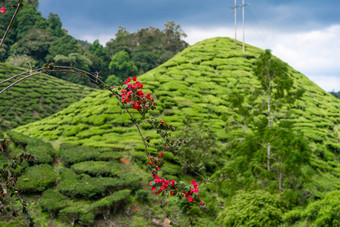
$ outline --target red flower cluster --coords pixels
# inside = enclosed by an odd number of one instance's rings
[[[1,7],[0,10],[1,13],[5,14],[7,9],[5,7]]]
[[[191,189],[192,192],[197,193],[199,192],[197,184],[195,180],[192,180],[192,182],[188,182],[194,186],[194,189]]]
[[[175,180],[171,180],[171,181],[165,179],[161,179],[157,174],[152,174],[153,179],[155,180],[148,182],[151,187],[151,188],[156,194],[160,194],[162,191],[166,190],[170,190],[170,195],[174,195],[179,193],[178,192],[182,191],[182,192],[189,202],[193,202],[195,201],[199,202],[200,205],[203,205],[203,202],[199,200],[200,195],[196,194],[199,192],[198,187],[198,186],[195,180],[193,180],[189,183],[193,186],[188,192],[185,186],[185,184],[181,186],[181,181],[179,185],[176,184]],[[162,161],[163,153],[161,153],[156,157],[150,157],[149,160],[149,164],[153,169],[154,173],[160,170],[159,166],[161,166],[166,162]]]
[[[165,161],[158,159],[162,157],[163,157],[163,153],[161,153],[161,154],[157,156],[158,157],[153,159],[152,157],[149,157],[149,164],[151,167],[152,168],[156,171],[159,171],[160,169],[159,167],[163,166],[165,163]]]
[[[190,202],[196,201],[195,200],[192,195],[193,193],[197,194],[199,192],[197,184],[195,180],[191,180],[193,181],[189,183],[192,184],[194,187],[194,189],[190,189],[190,191],[189,192],[183,191],[182,192],[188,200]],[[203,202],[201,201],[198,203],[201,205],[203,205]],[[197,195],[197,197],[200,197],[200,195]]]
[[[131,78],[127,78],[127,80],[122,84],[127,85],[126,89],[122,89],[121,92],[121,97],[123,101],[121,102],[126,103],[131,103],[132,107],[137,110],[140,110],[144,108],[146,110],[149,108],[154,109],[156,105],[154,102],[154,98],[151,98],[151,96],[149,93],[145,93],[141,90],[138,90],[143,88],[143,84],[141,84],[138,80],[137,82],[137,77],[133,77],[134,84],[128,84],[131,82]]]
[[[164,190],[168,189],[170,183],[171,183],[171,187],[175,187],[175,181],[173,180],[171,181],[159,178],[160,177],[156,174],[153,175],[154,179],[154,180],[149,182],[149,185],[152,186],[152,190],[157,194],[159,194]],[[156,190],[158,187],[158,191]]]

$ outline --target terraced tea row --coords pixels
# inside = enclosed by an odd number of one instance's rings
[[[1,110],[0,111],[0,130],[10,129],[42,119],[55,113],[65,108],[71,104],[78,101],[95,90],[91,88],[70,83],[45,74],[40,74],[19,83],[4,93],[0,95]],[[27,69],[18,68],[0,62],[0,79],[1,81],[17,74],[27,71]],[[0,85],[0,89],[4,88],[10,83],[8,82]]]

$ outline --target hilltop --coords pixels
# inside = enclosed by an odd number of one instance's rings
[[[44,74],[40,74],[19,83],[7,91],[0,95],[1,110],[0,115],[0,130],[5,130],[10,129],[42,119],[64,109],[71,104],[78,101],[94,91],[96,91],[96,89],[91,88],[75,84]],[[0,79],[1,81],[17,74],[27,71],[27,69],[12,66],[4,63],[0,63]],[[0,89],[1,89],[10,84],[8,82],[0,85]]]

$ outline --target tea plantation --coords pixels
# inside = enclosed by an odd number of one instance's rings
[[[252,74],[252,65],[261,50],[248,45],[245,54],[233,48],[233,39],[225,38],[213,38],[198,43],[186,49],[164,64],[138,78],[155,97],[158,105],[153,114],[162,120],[173,125],[179,129],[184,128],[184,123],[188,118],[196,122],[202,121],[214,130],[220,142],[227,142],[229,135],[226,131],[226,118],[237,115],[230,107],[232,102],[229,97],[232,92],[238,92],[244,94],[250,93],[253,87],[260,84]],[[93,147],[104,147],[119,151],[142,151],[143,147],[140,139],[128,116],[116,100],[109,97],[109,92],[99,91],[89,95],[85,98],[52,116],[34,123],[17,128],[16,131],[34,137],[42,138],[48,140],[55,140]],[[294,122],[295,128],[302,131],[312,144],[316,155],[325,157],[313,163],[323,169],[329,166],[339,166],[338,162],[334,163],[335,155],[339,152],[340,126],[340,101],[321,89],[306,77],[290,67],[289,72],[294,79],[295,87],[300,87],[306,90],[303,97],[294,105],[290,119]],[[150,136],[153,144],[161,142],[156,133],[150,130],[148,125],[142,125],[145,136]],[[336,168],[336,175],[340,174],[339,169]],[[252,103],[248,103],[251,109]]]
[[[142,176],[126,166],[120,163],[119,160],[124,154],[110,152],[111,156],[105,150],[86,147],[77,146],[69,144],[61,144],[57,151],[51,144],[38,139],[32,139],[24,135],[13,132],[7,132],[11,142],[9,146],[10,152],[0,154],[1,162],[1,167],[6,163],[6,157],[13,157],[21,151],[31,152],[36,158],[36,162],[24,162],[23,165],[13,171],[14,176],[18,178],[17,184],[25,199],[33,201],[30,206],[30,210],[37,224],[57,224],[59,225],[80,223],[83,225],[92,225],[96,218],[108,218],[123,211],[125,206],[131,206],[132,201],[148,201],[148,194],[144,194],[143,196],[136,199],[136,195],[144,192],[141,183]],[[9,215],[0,219],[0,225],[6,224],[12,224],[16,226],[25,226],[26,220],[23,218],[14,219]],[[106,154],[104,158],[101,158],[102,154]],[[61,156],[65,161],[62,163]]]
[[[17,128],[8,134],[15,143],[14,150],[21,147],[32,152],[37,158],[37,163],[27,163],[17,171],[19,187],[28,195],[36,194],[35,202],[32,206],[37,219],[42,223],[66,223],[79,225],[108,224],[111,219],[116,225],[149,226],[156,223],[153,218],[163,221],[164,214],[159,207],[159,201],[145,190],[150,174],[147,170],[147,159],[141,139],[128,116],[118,102],[106,91],[97,91],[51,116]],[[180,208],[176,207],[174,201],[168,200],[168,210],[182,226],[190,224],[177,209],[185,210],[196,219],[196,226],[231,226],[236,225],[267,226],[299,222],[307,224],[319,222],[320,218],[329,219],[328,223],[337,223],[329,216],[323,217],[323,204],[330,200],[331,195],[337,195],[340,185],[340,101],[320,88],[299,72],[289,66],[289,72],[294,81],[294,89],[304,88],[305,94],[290,109],[291,115],[286,115],[288,107],[284,106],[276,118],[293,122],[294,129],[304,134],[312,150],[310,168],[314,173],[310,184],[305,188],[299,189],[300,197],[311,199],[298,205],[308,207],[310,212],[304,212],[302,207],[297,207],[283,195],[260,191],[238,191],[235,196],[228,191],[228,182],[223,175],[217,177],[226,186],[217,188],[214,182],[208,182],[200,188],[203,200],[207,202],[207,207],[202,211],[180,203]],[[146,73],[138,78],[155,98],[158,105],[152,115],[176,127],[175,135],[181,135],[181,130],[186,129],[188,124],[201,128],[206,127],[213,131],[213,136],[216,140],[214,164],[208,164],[210,175],[223,169],[228,157],[227,145],[239,129],[229,127],[228,122],[231,116],[235,119],[240,117],[232,107],[232,93],[239,93],[248,96],[260,85],[252,71],[253,64],[263,50],[247,45],[246,52],[242,54],[240,42],[238,50],[234,50],[234,40],[227,38],[212,38],[189,47],[162,65]],[[164,152],[166,163],[161,172],[163,176],[175,179],[193,179],[183,169],[178,158],[171,153]],[[150,152],[157,155],[163,142],[147,124],[141,124],[143,134],[151,138]],[[340,198],[335,203],[329,203],[329,209],[338,209]],[[40,138],[53,144],[29,138],[17,133],[22,133],[33,138]],[[248,102],[247,107],[250,111],[255,103]],[[234,184],[235,191],[243,189]],[[37,177],[41,171],[45,173],[43,177]],[[312,216],[319,212],[319,217]],[[34,146],[42,147],[35,150]],[[248,209],[243,209],[249,203]],[[38,211],[41,206],[43,212]]]
[[[41,74],[32,77],[17,84],[12,88],[0,95],[1,110],[0,113],[0,130],[5,130],[10,129],[42,119],[55,113],[65,108],[71,104],[78,101],[95,90],[91,88],[70,83],[45,74]],[[0,79],[1,81],[17,74],[27,71],[27,69],[18,68],[4,63],[0,63]],[[1,90],[11,83],[8,82],[0,85]]]

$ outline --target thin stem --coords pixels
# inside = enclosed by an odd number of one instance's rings
[[[197,174],[196,175],[201,177],[206,183],[209,182],[209,178],[207,178],[203,176],[194,170],[192,168],[193,173]],[[144,114],[141,114],[147,123],[148,122],[153,128],[153,129],[157,131],[157,128],[146,118]],[[186,165],[190,167],[190,166],[185,160],[181,159],[184,163]],[[167,143],[165,138],[164,137],[160,135],[164,142]],[[172,144],[166,144],[169,146],[173,149],[174,148],[170,145]]]
[[[4,83],[13,79],[20,76],[30,73],[39,71],[43,69],[44,68],[40,68],[38,69],[37,69],[21,73],[13,76],[9,78],[2,81],[0,81],[0,84]]]
[[[23,1],[24,0],[20,0],[18,3],[16,10],[12,17],[10,22],[1,40],[0,44],[0,48],[1,48],[4,42],[5,38],[6,38],[9,31],[18,12],[19,9]]]
[[[0,91],[0,95],[1,94],[7,90],[12,87],[16,84],[26,79],[28,79],[28,78],[33,76],[36,75],[43,73],[44,72],[38,72],[34,74],[31,74],[20,79],[19,79],[6,87],[2,90]]]

